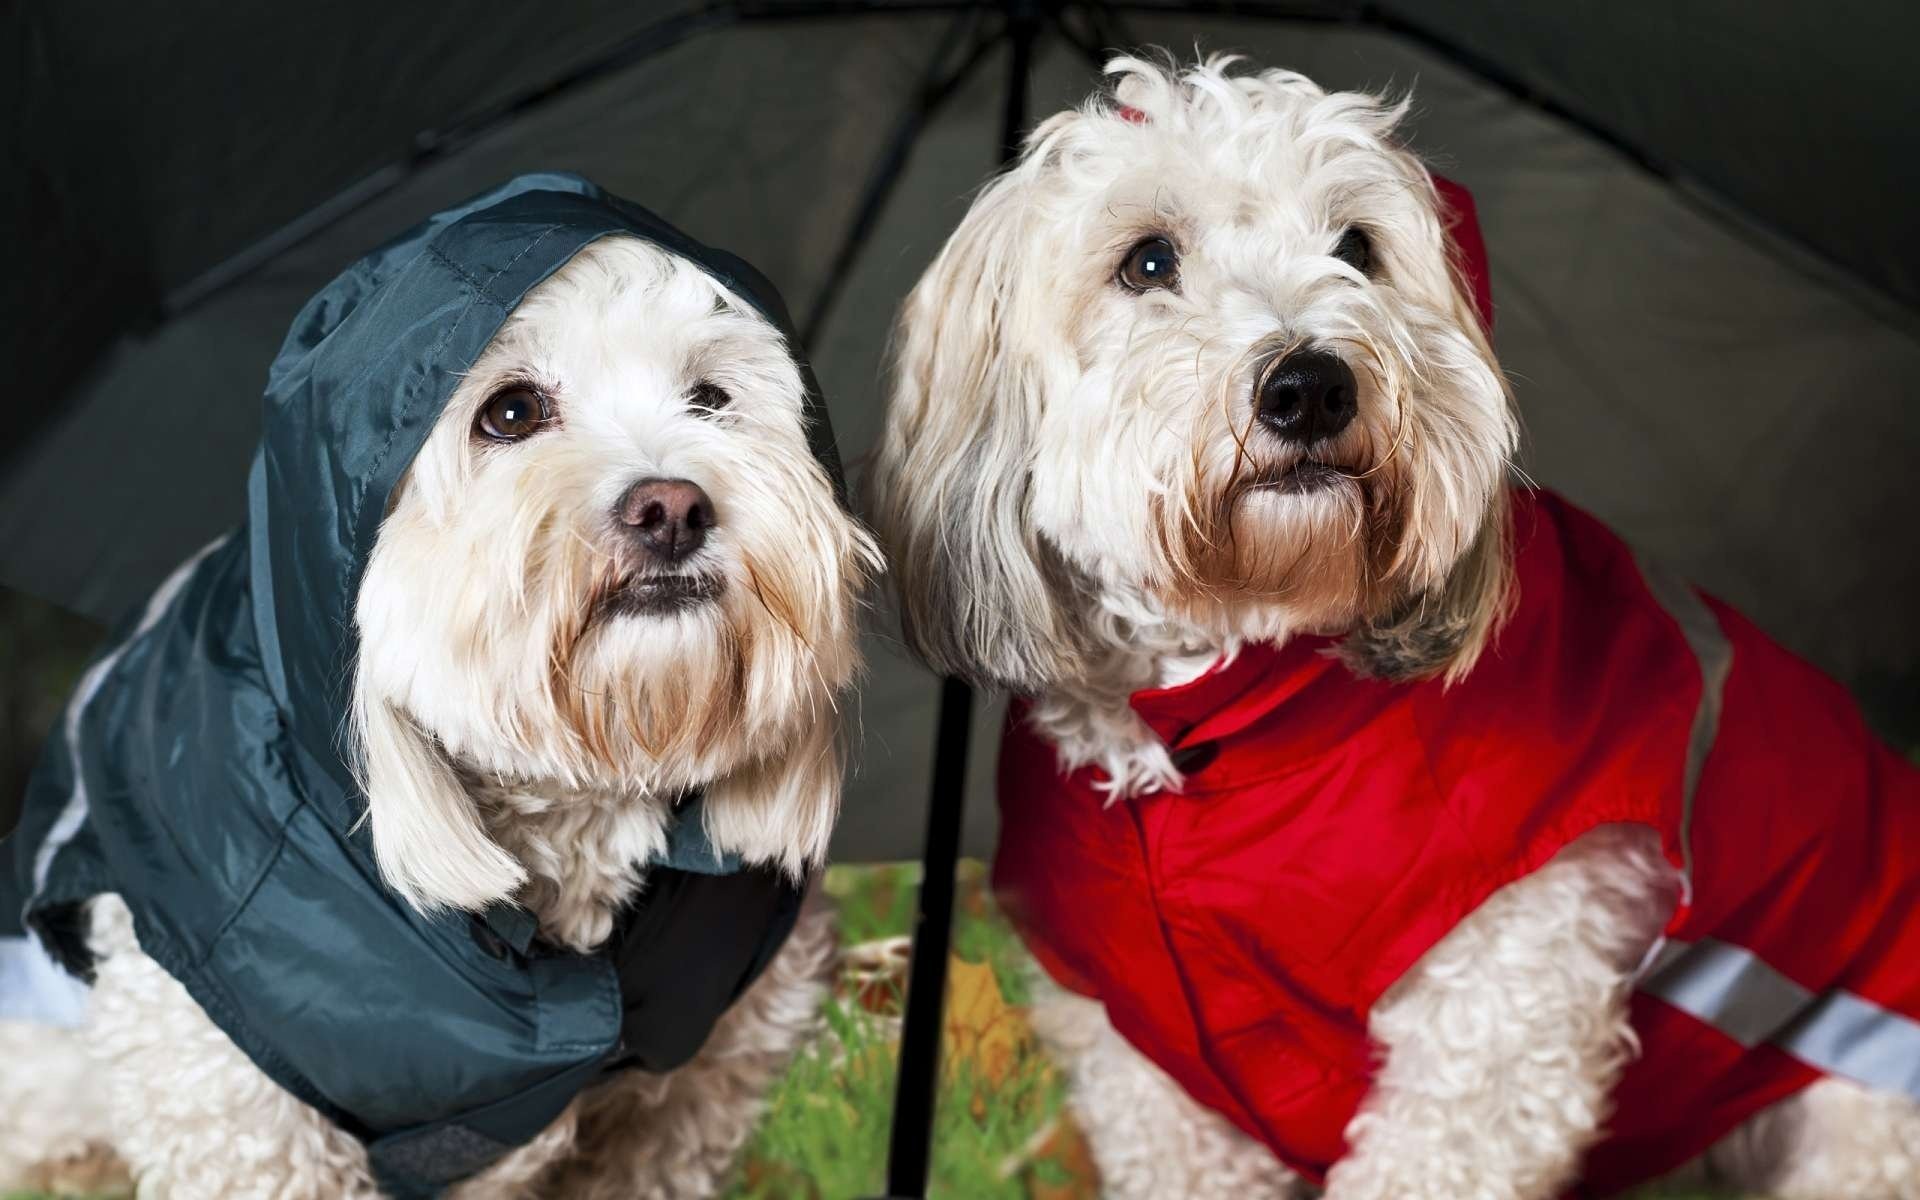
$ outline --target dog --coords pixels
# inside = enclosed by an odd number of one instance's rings
[[[1556,498],[1508,486],[1517,423],[1461,248],[1478,237],[1395,133],[1407,102],[1322,89],[1300,74],[1117,58],[1110,89],[1036,127],[1017,162],[984,189],[901,309],[889,411],[869,486],[909,645],[934,669],[1017,694],[1002,745],[996,889],[1055,988],[1034,1013],[1111,1196],[1416,1198],[1544,1200],[1577,1186],[1600,1195],[1672,1169],[1707,1171],[1771,1196],[1832,1200],[1920,1196],[1919,981],[1884,944],[1912,927],[1920,783],[1866,732],[1843,694],[1717,604],[1645,567],[1598,524]],[[1729,931],[1764,912],[1766,953],[1840,938],[1876,984],[1849,984],[1849,965],[1778,971]],[[1812,872],[1831,893],[1800,899],[1774,858],[1812,848],[1848,864]],[[1888,1038],[1874,1056],[1821,1050],[1842,1008]],[[1756,697],[1800,696],[1810,717],[1790,758]],[[1877,934],[1838,934],[1836,894]],[[1736,1020],[1764,986],[1761,1025]]]
[[[539,1070],[550,1075],[577,1057],[572,1088],[524,1144],[462,1115],[459,1137],[394,1157],[423,1195],[711,1196],[756,1123],[764,1095],[815,1024],[835,945],[828,914],[803,884],[823,860],[838,807],[843,757],[840,706],[861,665],[855,633],[864,585],[880,565],[872,539],[844,505],[811,379],[769,289],[742,282],[750,270],[569,176],[519,180],[350,272],[297,323],[333,327],[276,365],[252,522],[275,522],[252,546],[274,566],[244,569],[248,531],[217,543],[160,590],[130,640],[88,672],[67,725],[76,763],[120,672],[237,562],[257,585],[333,529],[358,522],[349,487],[283,496],[306,444],[286,428],[335,430],[322,460],[365,483],[382,440],[418,445],[389,495],[368,484],[372,545],[345,603],[358,649],[340,696],[311,694],[297,651],[286,651],[292,727],[308,703],[345,723],[339,762],[358,782],[377,880],[368,882],[380,928],[408,929],[389,977],[330,978],[325,926],[252,936],[254,953],[295,963],[291,1013],[334,995],[385,994],[479,940],[489,953],[459,962],[456,977],[508,980],[481,998],[479,1027],[440,1031],[448,1016],[426,1010],[385,1044],[372,1029],[287,1070],[266,1068],[258,997],[237,996],[238,1017],[209,1010],[205,979],[164,949],[169,931],[138,902],[109,890],[79,908],[92,971],[77,1029],[3,1025],[0,1173],[13,1183],[55,1184],[115,1153],[145,1192],[178,1197],[374,1197],[394,1188],[380,1166],[380,1122],[326,1084],[327,1059],[363,1057],[375,1109],[391,1094],[380,1073],[417,1038],[447,1044],[420,1069],[432,1087],[485,1071],[485,1014],[534,979]],[[400,369],[393,411],[405,414],[418,378],[448,380],[444,403],[411,435],[382,428],[364,442],[339,432],[361,377]],[[332,574],[316,570],[270,590],[285,648],[312,606],[324,622]],[[611,949],[644,937],[623,914],[661,906],[693,950],[631,964]],[[451,375],[380,357],[412,339],[444,356],[480,318],[491,311],[498,329]],[[714,1006],[689,1012],[691,1041],[656,1052],[638,1046],[685,992],[712,985]],[[356,334],[354,321],[388,312],[407,288],[434,288],[421,319]],[[753,909],[736,962],[714,914],[719,900]],[[598,1042],[571,1050],[553,1045],[582,1012]],[[517,908],[533,918],[521,942],[494,915]],[[578,1011],[541,989],[595,987]],[[358,337],[361,357],[347,362],[331,342]],[[545,254],[558,264],[547,277],[520,276]],[[308,730],[321,758],[337,730]],[[309,851],[289,839],[275,862]],[[299,907],[333,911],[322,894]],[[516,305],[513,280],[533,279]]]

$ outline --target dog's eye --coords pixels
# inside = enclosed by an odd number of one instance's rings
[[[1349,227],[1341,235],[1333,250],[1333,256],[1365,275],[1370,275],[1373,263],[1373,254],[1370,237],[1359,227]]]
[[[1141,241],[1132,248],[1121,262],[1118,273],[1118,281],[1128,289],[1139,292],[1155,289],[1172,289],[1177,287],[1179,279],[1179,258],[1176,250],[1168,238],[1156,236]]]
[[[688,403],[698,414],[715,414],[730,405],[733,397],[723,388],[710,382],[702,381],[693,388],[689,396]]]
[[[518,441],[538,431],[548,418],[547,402],[538,392],[524,385],[510,385],[495,393],[481,409],[476,421],[476,431],[487,439],[498,442]]]

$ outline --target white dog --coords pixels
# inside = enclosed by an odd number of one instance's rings
[[[1548,1200],[1574,1184],[1610,1122],[1611,1095],[1644,1032],[1629,998],[1689,887],[1680,844],[1639,819],[1598,818],[1538,862],[1505,868],[1492,887],[1350,1023],[1380,1056],[1363,1092],[1262,1098],[1294,1064],[1278,1050],[1232,1050],[1275,1013],[1287,1056],[1343,1013],[1289,997],[1321,986],[1338,944],[1288,960],[1319,915],[1290,871],[1342,887],[1320,860],[1293,858],[1270,880],[1217,860],[1270,833],[1214,790],[1184,808],[1171,797],[1209,780],[1203,752],[1236,753],[1231,733],[1184,747],[1182,724],[1145,721],[1135,693],[1175,697],[1253,662],[1290,664],[1329,708],[1449,694],[1452,718],[1508,721],[1521,739],[1534,699],[1475,685],[1524,657],[1529,606],[1561,584],[1513,586],[1515,543],[1565,510],[1506,490],[1517,430],[1502,375],[1450,253],[1434,183],[1393,134],[1406,105],[1324,90],[1292,72],[1238,73],[1222,58],[1183,71],[1120,58],[1113,91],[1039,125],[1017,164],[986,188],[903,308],[892,404],[873,482],[877,520],[897,577],[908,639],[934,668],[1023,693],[1002,754],[1000,883],[1042,961],[1076,989],[1042,1005],[1035,1022],[1066,1070],[1109,1195],[1132,1197],[1297,1196],[1311,1190],[1275,1149],[1339,1200]],[[1852,1200],[1920,1196],[1920,1111],[1909,1096],[1859,1087],[1833,1073],[1758,1116],[1705,1157],[1739,1184],[1783,1196]],[[1672,692],[1712,694],[1671,616],[1645,618],[1682,661]],[[1322,1096],[1340,1149],[1317,1155],[1286,1121],[1313,1121]],[[1381,779],[1413,730],[1378,740]],[[1211,838],[1209,856],[1170,868],[1175,849]],[[1340,788],[1365,793],[1372,767],[1363,755]],[[1357,884],[1390,894],[1399,880],[1385,867]],[[1562,801],[1531,793],[1507,799],[1520,812]],[[1314,728],[1336,750],[1365,731]],[[1301,803],[1346,804],[1345,792],[1305,791]],[[1271,979],[1267,1015],[1246,988]],[[1744,656],[1756,640],[1721,616]],[[1914,1050],[1911,1021],[1882,1013]],[[1708,611],[1686,591],[1682,623]],[[1632,573],[1639,608],[1660,611]],[[1128,971],[1173,959],[1182,972]],[[1020,758],[1037,734],[1041,766]],[[1359,976],[1376,964],[1332,959]],[[1689,706],[1670,737],[1685,744]]]
[[[651,895],[649,866],[669,855],[679,798],[699,791],[707,849],[793,882],[821,863],[837,812],[842,764],[838,699],[857,674],[856,610],[878,556],[809,443],[810,383],[780,327],[708,271],[649,240],[617,235],[590,242],[515,306],[455,387],[393,493],[351,608],[360,651],[350,687],[350,728],[381,877],[420,913],[479,912],[513,899],[538,920],[527,958],[593,954],[615,933],[621,911]],[[0,1026],[0,1179],[55,1184],[107,1150],[120,1156],[147,1194],[181,1197],[341,1197],[379,1194],[365,1143],[265,1074],[159,961],[119,897],[107,894],[90,905],[94,976],[82,1026],[64,1035],[20,1024]],[[833,945],[827,914],[810,903],[789,938],[683,1066],[599,1074],[539,1134],[455,1187],[457,1196],[681,1197],[713,1194],[757,1120],[763,1094],[814,1024]],[[499,285],[469,265],[439,267],[416,263],[482,303]],[[190,570],[154,598],[143,631],[195,590]],[[109,656],[76,696],[72,729],[116,664]],[[383,990],[384,981],[312,979],[290,987]],[[451,325],[468,317],[454,305],[435,318]],[[502,252],[496,279],[524,261]]]

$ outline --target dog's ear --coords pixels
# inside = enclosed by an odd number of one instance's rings
[[[1082,643],[1063,597],[1069,573],[1032,524],[1029,511],[1034,449],[1045,397],[1051,389],[1070,386],[1076,368],[1040,306],[1025,296],[1029,278],[1044,280],[1045,247],[1037,246],[1025,212],[1032,162],[988,187],[907,299],[895,333],[893,384],[887,423],[870,483],[870,503],[897,583],[903,631],[912,649],[934,670],[1029,693],[1075,671]]]
[[[376,859],[385,882],[422,913],[448,907],[476,912],[511,896],[527,876],[523,867],[487,835],[471,800],[438,743],[393,704],[356,677],[351,731],[361,788],[366,797]]]
[[[1358,626],[1340,643],[1339,658],[1359,676],[1399,682],[1442,675],[1449,684],[1469,672],[1508,610],[1512,591],[1511,520],[1507,490],[1495,487],[1473,542],[1437,586],[1412,592],[1385,613]]]
[[[1465,551],[1449,562],[1421,561],[1411,569],[1414,579],[1392,604],[1355,628],[1342,643],[1339,655],[1358,675],[1400,681],[1440,675],[1450,682],[1469,672],[1508,609],[1512,585],[1511,519],[1505,468],[1517,434],[1510,395],[1490,340],[1492,314],[1486,253],[1469,193],[1428,172],[1415,156],[1402,152],[1408,180],[1417,180],[1428,211],[1418,241],[1396,266],[1401,286],[1448,316],[1458,352],[1430,366],[1453,376],[1456,396],[1477,398],[1474,421],[1488,423],[1498,434],[1482,453],[1448,462],[1443,488],[1431,481],[1419,491],[1429,499],[1409,521],[1422,531],[1413,543],[1427,550],[1459,543],[1446,535],[1455,518],[1436,514],[1479,510],[1480,517]],[[1444,495],[1444,506],[1431,500]]]

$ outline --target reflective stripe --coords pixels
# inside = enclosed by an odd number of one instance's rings
[[[1871,1087],[1920,1097],[1920,1022],[1843,990],[1817,995],[1779,972],[1749,950],[1710,938],[1693,943],[1662,939],[1643,962],[1638,988],[1696,1017],[1748,1049],[1766,1042],[1819,1070]],[[1683,777],[1683,801],[1680,829],[1683,901],[1692,902],[1693,868],[1691,829],[1698,783],[1717,734],[1733,648],[1710,609],[1690,585],[1664,569],[1641,559],[1638,564],[1652,598],[1676,621],[1702,672],[1702,692],[1691,730]]]
[[[1773,1039],[1776,1045],[1805,1062],[1880,1090],[1900,1092],[1920,1100],[1920,1022],[1843,990],[1822,995],[1795,1024]]]
[[[1794,1020],[1813,999],[1812,993],[1773,969],[1749,951],[1711,938],[1695,943],[1678,940],[1667,941],[1650,976],[1640,985],[1642,990],[1684,1010],[1749,1048],[1768,1040]]]
[[[201,561],[228,538],[223,534],[180,565],[153,593],[137,627],[127,639],[88,669],[67,708],[63,724],[73,776],[73,790],[36,853],[33,872],[33,893],[29,906],[45,889],[54,856],[77,834],[88,812],[85,778],[80,756],[79,728],[81,716],[127,648],[156,625]]]
[[[1679,834],[1682,857],[1682,902],[1692,903],[1693,865],[1691,830],[1698,782],[1717,735],[1723,703],[1723,693],[1733,660],[1732,646],[1711,610],[1691,586],[1664,567],[1635,556],[1642,578],[1656,603],[1676,621],[1702,673],[1702,690],[1692,725],[1683,772],[1683,797]]]
[[[1920,1022],[1843,990],[1817,995],[1772,968],[1749,950],[1713,939],[1703,939],[1697,943],[1669,940],[1641,990],[1685,1011],[1748,1048],[1766,1042],[1817,1069],[1875,1088],[1920,1098]]]

